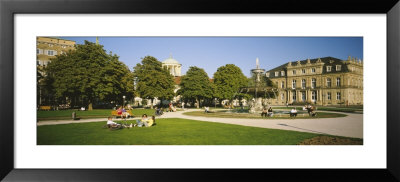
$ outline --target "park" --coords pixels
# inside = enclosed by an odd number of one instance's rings
[[[362,114],[347,110],[346,112],[337,112],[338,108],[331,108],[333,111],[318,112],[327,114],[317,118],[313,118],[308,116],[292,118],[275,116],[270,118],[262,118],[258,116],[251,117],[238,113],[227,114],[225,109],[212,109],[213,113],[206,113],[202,110],[194,108],[165,113],[156,119],[157,126],[114,130],[104,129],[103,127],[111,110],[76,111],[82,120],[71,120],[70,115],[73,111],[69,110],[63,111],[38,111],[38,117],[40,118],[37,129],[37,144],[40,145],[297,145],[302,144],[325,145],[362,145],[362,130],[356,129],[363,125],[355,118],[362,117]],[[135,118],[125,120],[120,118],[113,120],[119,123],[133,123],[143,114],[154,115],[154,110],[148,109],[132,109]],[[325,111],[330,108],[324,108]],[[335,118],[341,118],[339,121]],[[223,114],[215,114],[219,112]],[[342,118],[349,118],[344,120]]]
[[[96,43],[86,41],[61,54],[51,57],[51,61],[37,67],[37,145],[363,145],[363,106],[360,100],[360,79],[344,84],[340,76],[336,80],[336,85],[332,86],[330,77],[327,85],[321,84],[326,75],[322,70],[332,69],[332,64],[336,64],[337,71],[332,75],[341,74],[341,66],[362,67],[361,63],[350,58],[344,61],[329,57],[297,61],[295,68],[290,62],[278,68],[283,70],[274,71],[274,76],[260,67],[258,57],[255,68],[251,69],[249,77],[244,74],[239,66],[229,63],[219,67],[210,78],[205,69],[195,66],[190,66],[185,75],[181,75],[181,64],[171,57],[162,62],[150,55],[145,56],[131,69],[120,60],[118,55],[106,51],[96,38]],[[296,70],[289,73],[288,69],[298,69],[306,76],[296,85],[296,76],[289,78],[285,75],[296,74]],[[156,125],[143,127],[135,126],[148,120],[144,116],[154,117]],[[321,66],[319,75],[312,66]],[[347,68],[345,74],[359,75],[358,72],[350,73]],[[120,114],[125,113],[129,113],[129,118]],[[332,98],[335,93],[336,99]],[[303,69],[302,65],[308,67]]]

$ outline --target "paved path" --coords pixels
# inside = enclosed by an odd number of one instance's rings
[[[175,112],[168,112],[157,118],[180,118],[203,121],[224,123],[233,124],[256,127],[277,129],[298,131],[315,133],[335,135],[342,136],[359,138],[363,138],[363,114],[343,113],[349,116],[337,118],[304,119],[256,119],[234,118],[225,118],[207,117],[193,116],[183,115],[184,111],[185,112],[197,111],[192,109],[190,110],[181,111]],[[97,119],[88,119],[73,121],[75,120],[49,121],[41,121],[37,123],[38,126],[45,125],[91,122],[106,121],[106,118],[101,118]],[[118,121],[121,119],[115,120],[113,121]]]

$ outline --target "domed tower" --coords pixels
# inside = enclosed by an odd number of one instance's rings
[[[162,66],[167,68],[170,71],[171,75],[176,76],[174,77],[181,76],[181,66],[182,66],[177,60],[173,59],[172,55],[171,53],[170,57],[162,62]]]

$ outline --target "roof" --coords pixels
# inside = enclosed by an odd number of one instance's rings
[[[181,64],[179,62],[172,57],[172,55],[170,55],[170,57],[162,62],[164,64]]]
[[[337,58],[331,57],[322,57],[324,58],[320,58],[310,59],[310,63],[315,63],[319,60],[317,59],[321,59],[321,62],[325,64],[324,65],[323,74],[326,73],[326,66],[332,66],[332,70],[328,73],[344,72],[348,72],[347,66],[342,66],[340,71],[336,71],[335,65],[345,65],[344,61]],[[287,68],[289,63],[286,63],[270,70],[267,71],[265,71],[270,73],[270,77],[275,77],[273,73],[277,71],[287,71]],[[309,60],[302,60],[301,59],[300,64],[303,65],[307,64],[307,61]],[[294,67],[298,65],[298,61],[295,61],[290,63]]]

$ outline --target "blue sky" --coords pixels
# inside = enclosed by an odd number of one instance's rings
[[[182,75],[186,72],[190,66],[196,66],[205,69],[209,77],[212,77],[217,68],[226,64],[234,64],[240,67],[246,76],[250,76],[250,70],[255,67],[257,56],[259,59],[260,67],[269,70],[290,61],[295,61],[329,56],[341,59],[346,59],[350,56],[363,59],[363,37],[99,37],[99,43],[103,45],[105,50],[110,51],[120,56],[120,61],[124,62],[132,71],[135,65],[140,62],[142,58],[148,55],[155,57],[160,61],[167,59],[170,54],[178,61],[182,64]],[[84,40],[95,42],[96,37],[59,37],[61,38],[75,41],[79,44],[83,44]]]

